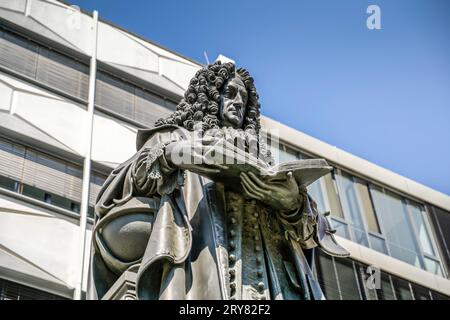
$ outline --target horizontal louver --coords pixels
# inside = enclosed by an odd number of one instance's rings
[[[320,253],[317,256],[317,279],[325,295],[328,300],[340,300],[340,296],[339,289],[333,262],[332,258],[330,256]]]
[[[98,73],[96,84],[96,88],[95,103],[112,111],[128,118],[133,118],[134,87],[124,82],[109,76],[103,73]]]
[[[38,46],[27,40],[6,32],[0,32],[0,64],[23,75],[33,78],[35,79],[38,56]]]
[[[6,140],[0,139],[0,176],[6,177],[24,185],[23,194],[43,200],[46,193],[54,195],[49,198],[50,203],[72,210],[70,201],[74,203],[79,205],[81,200],[82,186],[82,167],[55,158],[37,151],[10,142]],[[96,173],[92,173],[91,178],[89,200],[89,206],[94,206],[98,193],[107,177]]]
[[[66,171],[66,177],[64,193],[65,197],[74,201],[79,202],[81,198],[82,188],[82,169],[71,164],[67,164]]]
[[[86,100],[88,96],[88,83],[89,75],[87,66],[64,55],[41,46],[15,34],[4,31],[0,31],[0,65],[20,74],[31,78],[58,90],[66,93],[72,96]]]
[[[343,258],[334,258],[334,262],[335,261],[338,280],[340,285],[339,286],[342,300],[360,300],[361,298],[359,290],[359,285],[357,275],[354,268],[352,260]]]
[[[107,178],[96,174],[92,174],[94,175],[91,175],[90,189],[89,198],[89,206],[93,206],[95,205],[97,196],[103,184],[106,179]]]
[[[68,170],[68,166],[66,164],[46,155],[27,149],[23,178],[23,183],[30,185],[35,187],[75,201],[79,201],[81,194],[80,190],[81,182],[81,176],[72,170]]]
[[[67,300],[65,298],[55,295],[36,289],[23,285],[11,281],[0,279],[0,300]]]
[[[118,78],[109,75],[103,72],[97,72],[95,104],[112,111],[129,119],[133,120],[149,127],[153,127],[155,123],[158,119],[168,117],[176,108],[176,104],[148,91],[141,89]]]
[[[56,88],[71,95],[87,101],[88,95],[88,84],[89,78],[88,71],[88,67],[79,63],[78,62],[56,52],[41,47],[38,63],[36,79],[41,82],[45,83],[51,87]]]
[[[25,152],[25,148],[0,139],[0,175],[8,177],[21,182],[23,171]]]
[[[156,121],[161,118],[165,118],[170,115],[173,111],[163,107],[165,103],[164,99],[146,91],[136,88],[135,93],[134,115],[134,119],[139,122],[149,126],[153,127]]]

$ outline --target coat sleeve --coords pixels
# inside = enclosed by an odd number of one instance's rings
[[[180,184],[183,176],[181,170],[171,167],[164,156],[164,152],[165,148],[168,144],[182,139],[181,135],[170,130],[154,132],[140,148],[135,155],[112,171],[99,193],[96,203],[96,214],[100,218],[105,215],[114,207],[125,203],[133,197],[145,197],[160,196],[164,194],[169,193]]]

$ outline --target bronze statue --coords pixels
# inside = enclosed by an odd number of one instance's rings
[[[176,111],[166,119],[160,119],[153,129],[139,131],[137,137],[137,153],[130,159],[113,170],[100,191],[95,209],[96,221],[93,236],[93,255],[91,267],[93,298],[102,298],[124,272],[132,269],[137,271],[136,286],[136,298],[144,299],[324,299],[323,294],[311,270],[315,247],[320,248],[327,253],[338,256],[347,256],[348,252],[337,244],[328,221],[308,195],[304,185],[300,185],[290,170],[276,179],[266,179],[252,171],[242,170],[237,173],[229,168],[237,168],[236,164],[206,162],[203,153],[194,151],[189,157],[190,161],[175,161],[181,152],[192,151],[192,135],[196,136],[203,146],[217,151],[218,142],[239,137],[243,139],[243,154],[255,154],[263,165],[270,165],[270,154],[260,138],[260,103],[253,79],[245,69],[236,70],[234,64],[217,62],[197,71]]]

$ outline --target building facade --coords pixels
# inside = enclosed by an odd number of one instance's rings
[[[112,169],[135,153],[136,129],[152,127],[157,119],[173,112],[190,79],[202,65],[109,23],[56,0],[1,0],[0,5],[0,299],[67,299],[80,298],[76,291],[86,293],[94,201],[99,189]],[[450,299],[450,197],[371,163],[263,116],[263,128],[268,131],[276,129],[280,134],[279,161],[312,157],[324,157],[334,168],[333,172],[308,187],[322,212],[331,211],[330,219],[337,232],[338,239],[351,253],[351,259],[339,259],[319,254],[314,269],[328,299]],[[84,159],[90,154],[91,164],[89,179],[83,179]],[[82,200],[83,180],[91,187],[86,204]],[[80,216],[84,205],[88,208],[86,226]],[[90,102],[94,107],[93,117],[89,113]],[[92,136],[89,129],[93,118]]]

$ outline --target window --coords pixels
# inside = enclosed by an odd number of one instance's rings
[[[429,221],[429,214],[423,205],[414,202],[350,174],[340,169],[336,169],[308,186],[308,192],[317,204],[319,213],[331,212],[330,220],[333,227],[338,235],[438,275],[444,276],[446,272],[441,262],[441,256],[450,264],[450,244],[446,235],[450,233],[450,213],[436,213],[441,209],[433,208],[429,210],[433,212],[433,220]],[[269,143],[273,155],[279,155],[279,163],[296,159],[307,159],[312,158],[282,144],[275,146]],[[445,241],[441,241],[440,245],[444,248],[444,253],[436,244],[434,236],[437,231]],[[323,280],[332,281],[331,277]],[[385,295],[390,295],[386,291]]]
[[[334,263],[332,257],[322,253],[318,251],[315,251],[318,253],[316,257],[316,261],[317,279],[322,289],[325,296],[328,300],[340,300],[340,292],[338,284],[338,280],[336,275]]]
[[[66,56],[40,46],[37,68],[36,79],[37,80],[53,88],[58,89],[75,97],[77,97],[87,101],[88,97],[89,67]]]
[[[392,282],[397,300],[413,300],[412,291],[411,293],[410,285],[407,281],[396,277],[392,277]]]
[[[83,100],[87,100],[88,94],[88,81],[89,77],[88,66],[74,59],[44,47],[16,34],[0,30],[0,65],[14,72],[37,81],[66,94]]]
[[[175,109],[175,104],[146,90],[141,89],[130,83],[124,81],[118,78],[101,71],[97,71],[95,104],[100,106],[124,117],[135,121],[147,126],[153,127],[156,121],[160,118],[164,118],[170,115]]]
[[[45,154],[41,152],[13,143],[0,138],[0,188],[7,189],[46,203],[78,213],[80,212],[80,208],[82,176],[82,169],[81,167]],[[107,176],[97,173],[91,173],[91,179],[89,205],[89,215],[93,218],[93,207],[98,193]]]
[[[284,145],[280,145],[279,158],[279,162],[281,163],[295,160],[299,159],[298,152],[297,152],[291,148],[288,148],[290,147]]]
[[[352,260],[345,258],[333,258],[336,266],[337,275],[339,282],[339,286],[342,300],[361,300],[361,296],[359,286],[359,281],[355,270],[354,263]]]
[[[316,202],[320,213],[328,212],[329,211],[331,215],[331,222],[333,227],[338,235],[348,239],[350,239],[350,233],[349,235],[348,225],[345,221],[337,191],[334,172],[332,172],[324,176],[310,185],[308,187],[308,191],[311,196]]]
[[[424,257],[424,262],[425,270],[429,271],[435,274],[443,276],[443,272],[440,264],[440,260],[436,249],[432,240],[431,228],[429,223],[427,214],[424,207],[411,201],[408,201],[407,207],[411,217],[413,226],[414,227],[421,250]]]
[[[11,33],[0,30],[0,64],[7,68],[34,79],[36,74],[36,70],[38,57],[38,46],[26,39]]]
[[[436,207],[428,206],[428,211],[430,214],[431,222],[437,235],[438,235],[437,239],[439,243],[441,250],[441,256],[447,267],[447,276],[449,276],[448,271],[450,267],[450,213],[442,209]]]
[[[379,300],[396,300],[395,295],[390,276],[383,272],[382,273],[380,279],[380,289],[376,290],[377,294]]]
[[[406,206],[400,197],[389,191],[383,192],[379,187],[373,187],[371,190],[377,214],[380,221],[390,254],[392,256],[415,266],[422,267],[420,259],[420,252],[417,244],[415,235],[408,214]]]
[[[18,191],[18,186],[19,186],[18,182],[12,179],[6,177],[0,176],[0,187],[3,188],[16,192]]]
[[[344,213],[346,215],[349,226],[351,231],[352,239],[356,242],[365,246],[369,246],[365,227],[363,217],[363,212],[364,208],[359,194],[361,190],[365,190],[360,185],[358,189],[358,183],[354,181],[352,177],[346,174],[339,174],[338,179],[339,193],[341,197],[341,201]]]
[[[7,280],[0,278],[0,300],[66,300],[66,298],[52,294],[46,292]]]
[[[449,300],[450,297],[437,292],[432,291],[427,288],[411,282],[396,276],[391,275],[381,270],[379,287],[375,288],[367,286],[369,274],[367,265],[348,258],[338,258],[332,257],[320,251],[316,251],[316,257],[314,269],[318,280],[324,294],[328,300],[399,300],[421,300],[436,299]]]

